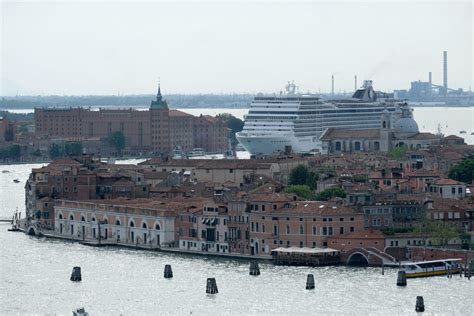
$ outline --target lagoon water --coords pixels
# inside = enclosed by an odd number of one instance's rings
[[[0,315],[47,314],[71,315],[72,310],[82,306],[92,315],[115,315],[212,314],[265,314],[300,315],[304,314],[401,315],[414,315],[416,296],[420,295],[424,297],[426,309],[425,315],[474,315],[474,281],[455,276],[451,279],[440,277],[409,280],[406,288],[396,287],[397,269],[387,269],[382,277],[380,268],[322,267],[318,268],[274,266],[270,264],[260,264],[261,275],[257,277],[248,276],[248,261],[216,259],[113,248],[95,248],[68,242],[31,237],[21,233],[8,232],[9,225],[2,223],[0,229]],[[9,170],[8,174],[0,172],[0,218],[10,218],[16,206],[24,213],[24,185],[31,169],[42,165],[0,165],[0,170]],[[216,295],[205,295],[206,277],[215,277],[220,292]],[[73,283],[69,279],[73,266],[81,266],[83,282]],[[307,273],[314,273],[316,289],[311,291],[304,290]],[[171,264],[174,274],[173,279],[163,279],[164,264]],[[17,177],[21,182],[13,183]]]

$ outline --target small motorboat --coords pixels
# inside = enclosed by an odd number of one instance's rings
[[[21,181],[18,179],[14,179],[13,181],[14,183],[18,183]]]
[[[7,170],[2,170],[2,173],[9,173],[11,171]]]
[[[460,134],[466,134],[466,132],[467,131],[464,130],[460,131]]]
[[[189,151],[188,156],[189,158],[202,157],[205,155],[205,150],[202,148],[194,148],[190,153]]]
[[[79,308],[77,309],[75,310],[77,311],[73,311],[73,316],[89,316],[89,315],[85,310],[84,308]]]

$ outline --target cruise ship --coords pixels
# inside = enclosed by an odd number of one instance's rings
[[[363,86],[356,91],[351,98],[339,100],[322,100],[315,95],[297,93],[295,82],[288,82],[285,88],[285,92],[275,95],[265,96],[259,93],[251,103],[248,114],[244,116],[244,126],[242,131],[236,134],[238,141],[251,155],[269,155],[281,152],[310,153],[322,150],[322,144],[319,138],[327,128],[354,129],[372,129],[381,127],[382,113],[388,113],[393,120],[403,115],[411,118],[412,112],[407,103],[393,99],[393,95],[374,91],[371,80],[365,80]]]

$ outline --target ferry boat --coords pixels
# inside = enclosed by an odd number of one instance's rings
[[[288,82],[285,88],[285,93],[281,92],[277,95],[265,96],[259,92],[251,103],[248,114],[244,116],[244,126],[241,132],[236,133],[236,137],[242,146],[252,155],[267,155],[290,150],[296,153],[308,153],[314,151],[322,151],[322,143],[319,138],[328,128],[353,129],[373,129],[381,127],[382,114],[388,114],[391,120],[391,126],[394,126],[395,120],[399,118],[412,118],[412,112],[408,103],[393,99],[393,95],[374,91],[371,80],[365,80],[363,86],[354,93],[352,97],[347,99],[323,101],[317,95],[297,93],[295,82]]]
[[[199,157],[201,157],[205,155],[205,150],[202,148],[193,148],[193,150],[188,153],[188,158]]]
[[[437,260],[417,262],[410,263],[406,263],[401,266],[401,269],[405,270],[407,278],[426,277],[431,276],[436,276],[450,274],[456,274],[461,272],[461,263],[462,259],[444,259],[442,260]]]

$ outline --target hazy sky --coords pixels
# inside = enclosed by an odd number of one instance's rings
[[[30,94],[140,94],[155,93],[159,76],[164,93],[274,92],[281,90],[287,80],[295,80],[302,90],[331,91],[331,74],[335,73],[336,91],[353,91],[355,73],[360,84],[364,78],[374,79],[375,88],[384,90],[406,88],[415,80],[427,80],[429,71],[433,71],[433,81],[442,85],[442,51],[447,49],[449,62],[448,81],[450,87],[468,89],[472,83],[473,65],[473,7],[471,1],[419,2],[407,1],[385,2],[302,2],[296,3],[263,1],[259,3],[237,2],[218,3],[214,2],[78,2],[68,3],[35,1],[31,2],[1,2],[1,80],[0,95]]]

